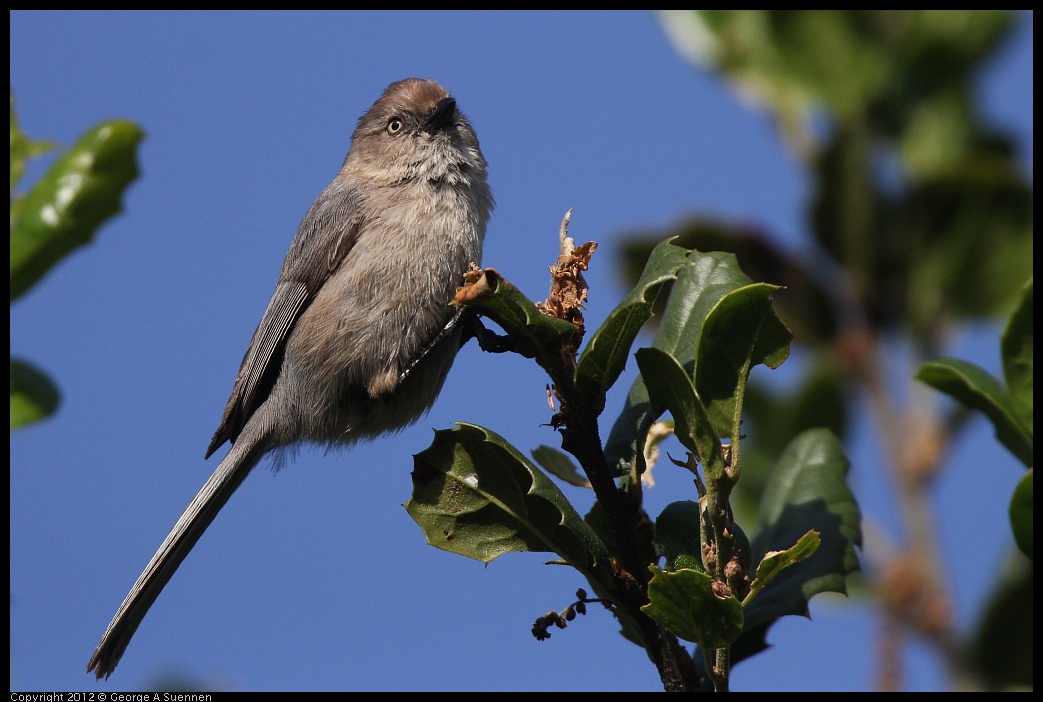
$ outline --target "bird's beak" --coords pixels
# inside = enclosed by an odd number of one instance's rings
[[[456,103],[455,99],[450,96],[439,101],[431,115],[425,121],[422,127],[423,131],[431,133],[448,124],[452,121],[456,113],[455,107]]]

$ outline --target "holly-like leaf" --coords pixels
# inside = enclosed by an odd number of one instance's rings
[[[17,221],[12,220],[11,241],[11,300],[17,299],[68,253],[89,242],[100,225],[121,210],[122,196],[126,188],[138,175],[136,148],[144,134],[134,122],[114,120],[100,124],[87,132],[51,166],[20,203]]]
[[[675,422],[675,435],[682,444],[698,458],[705,467],[708,480],[724,474],[724,462],[720,439],[687,373],[674,358],[664,351],[654,348],[638,349],[635,356],[650,397],[653,414],[661,413],[663,407],[669,410]]]
[[[668,282],[676,279],[678,270],[689,264],[685,249],[675,246],[668,240],[660,243],[652,252],[636,285],[589,339],[579,359],[575,373],[575,382],[578,389],[586,392],[604,395],[623,371],[633,342],[641,328],[653,314],[653,307],[660,289]]]
[[[1031,429],[1022,425],[1018,413],[1014,408],[1009,395],[996,379],[977,365],[963,360],[951,358],[941,358],[922,364],[916,376],[918,379],[947,394],[968,407],[983,412],[993,424],[997,439],[1027,466],[1033,466],[1033,453]]]
[[[829,430],[813,429],[800,434],[780,456],[763,493],[759,516],[758,531],[752,542],[755,563],[770,552],[787,551],[797,544],[809,545],[803,540],[809,531],[819,532],[821,544],[812,555],[781,570],[763,588],[745,610],[746,629],[753,629],[786,615],[808,615],[808,599],[824,591],[846,592],[845,576],[858,568],[858,558],[854,547],[861,544],[860,513],[856,500],[845,481],[849,463],[837,438]]]
[[[806,360],[806,373],[788,392],[775,387],[769,389],[752,377],[746,387],[742,407],[742,430],[747,436],[741,443],[741,478],[729,497],[738,520],[754,523],[763,488],[769,478],[776,459],[797,435],[810,428],[826,427],[843,440],[847,426],[848,404],[845,390],[850,384],[845,372],[831,355],[818,352]]]
[[[706,318],[700,336],[695,378],[696,389],[718,434],[736,443],[739,439],[739,422],[749,371],[760,363],[776,369],[788,356],[792,335],[772,309],[771,296],[779,287],[761,283],[745,286],[724,295]]]
[[[648,568],[654,574],[648,585],[649,603],[640,609],[679,638],[698,643],[705,651],[729,646],[739,635],[743,626],[743,610],[738,600],[731,596],[723,598],[717,596],[712,592],[710,576],[700,571],[685,569],[668,572],[653,565]]]
[[[442,549],[478,560],[488,562],[505,553],[520,551],[552,552],[590,578],[608,567],[608,551],[604,544],[578,514],[550,479],[516,449],[494,432],[472,424],[459,423],[457,429],[436,431],[432,445],[414,456],[413,494],[405,506],[410,515],[424,531],[429,543]]]
[[[669,353],[691,376],[694,372],[698,345],[704,321],[711,311],[726,294],[750,284],[750,280],[740,269],[734,255],[720,252],[704,253],[692,250],[687,256],[691,264],[680,269],[673,284],[663,317],[651,346]],[[614,424],[605,445],[606,458],[617,475],[626,474],[641,458],[645,437],[662,410],[653,411],[643,379],[639,377],[631,386],[624,409]]]

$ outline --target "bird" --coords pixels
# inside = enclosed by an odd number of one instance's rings
[[[341,169],[304,215],[284,260],[273,295],[248,346],[219,426],[206,450],[206,459],[227,442],[232,447],[181,515],[123,601],[89,660],[87,669],[99,679],[111,675],[152,604],[220,510],[263,457],[303,443],[338,448],[394,432],[417,421],[433,405],[465,336],[451,302],[466,270],[480,262],[487,224],[495,204],[488,182],[487,165],[474,130],[448,91],[432,79],[409,78],[392,83],[359,119]]]

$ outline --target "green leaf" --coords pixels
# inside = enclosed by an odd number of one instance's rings
[[[751,584],[750,591],[743,602],[744,607],[748,605],[765,586],[783,569],[804,560],[813,554],[818,548],[820,544],[819,534],[811,530],[798,540],[796,544],[790,548],[783,551],[771,551],[765,554],[761,562],[757,567],[755,579]]]
[[[720,438],[711,422],[707,412],[686,372],[672,356],[662,350],[654,348],[642,348],[634,354],[649,394],[653,413],[661,412],[661,408],[667,408],[675,420],[675,435],[682,444],[698,458],[705,468],[708,479],[722,475],[725,470]]]
[[[704,253],[693,251],[687,255],[691,265],[680,269],[673,284],[664,314],[651,346],[668,353],[682,365],[691,375],[694,371],[696,355],[704,320],[710,312],[727,293],[750,284],[750,280],[741,270],[734,255],[720,252]],[[623,410],[613,426],[605,445],[605,451],[609,464],[617,475],[625,475],[635,463],[641,461],[645,435],[663,409],[652,410],[643,378],[638,378],[632,385]]]
[[[698,503],[691,501],[678,501],[667,505],[657,518],[655,524],[654,544],[657,556],[665,557],[666,570],[675,570],[685,568],[704,571],[701,559],[700,514]]]
[[[682,570],[666,572],[653,565],[648,568],[654,574],[648,585],[649,603],[641,608],[644,613],[666,628],[677,637],[697,643],[707,651],[728,646],[739,636],[743,626],[743,612],[741,604],[733,597],[721,598],[712,593],[710,576],[696,570]]]
[[[994,316],[1005,312],[1017,297],[1021,286],[1032,275],[1034,198],[1031,184],[1026,182],[1018,162],[1005,146],[977,149],[940,173],[917,184],[901,203],[900,222],[895,228],[904,239],[894,247],[907,252],[911,265],[907,297],[914,329],[925,329],[935,324],[940,313],[964,317]]]
[[[870,324],[876,326],[891,324],[905,313],[904,301],[899,297],[900,285],[906,278],[910,263],[906,249],[896,246],[899,237],[888,234],[890,229],[883,217],[887,211],[886,201],[878,183],[871,177],[872,139],[865,129],[841,123],[830,137],[828,142],[814,157],[815,191],[809,206],[813,236],[826,252],[841,264],[853,281]]]
[[[1001,351],[1004,375],[1012,409],[1021,424],[1028,432],[1031,439],[1033,426],[1033,282],[1031,277],[1023,288],[1020,299],[1015,310],[1008,319],[1001,338]]]
[[[137,125],[128,121],[114,120],[95,127],[86,133],[54,163],[45,175],[29,192],[20,204],[19,214],[11,232],[11,300],[17,299],[68,253],[90,241],[99,226],[120,210],[123,191],[138,175],[135,152],[143,133]]]
[[[673,245],[668,239],[660,243],[651,253],[638,283],[590,338],[579,359],[575,373],[575,383],[579,390],[604,396],[623,371],[633,342],[641,328],[653,314],[653,306],[660,290],[665,283],[676,279],[678,270],[687,265],[686,250]]]
[[[813,554],[775,574],[745,610],[746,629],[753,629],[786,615],[808,615],[807,601],[814,595],[826,591],[846,593],[845,576],[859,567],[855,546],[861,544],[860,513],[856,500],[845,481],[849,463],[836,437],[826,429],[811,429],[794,439],[778,460],[763,494],[757,533],[752,542],[755,562],[769,552],[788,551],[796,544],[808,547],[806,540],[808,531],[819,532],[821,544]]]
[[[549,446],[542,445],[530,452],[539,465],[553,475],[570,484],[580,487],[591,488],[591,484],[584,474],[575,466],[568,454]]]
[[[711,312],[727,294],[751,284],[750,279],[742,272],[734,255],[720,252],[703,253],[698,251],[692,251],[687,255],[691,265],[680,270],[676,281],[672,287],[671,295],[663,321],[653,343],[653,347],[668,352],[686,368],[694,368],[705,321]]]
[[[829,343],[836,337],[840,307],[826,284],[820,281],[821,273],[804,253],[789,251],[775,243],[782,238],[759,225],[743,220],[725,220],[709,215],[697,213],[674,224],[655,228],[643,228],[625,231],[618,246],[619,267],[628,283],[636,281],[655,243],[669,236],[674,238],[674,244],[688,249],[734,253],[741,268],[751,279],[784,286],[785,294],[774,299],[773,304],[780,317],[803,344]],[[667,296],[662,291],[656,304],[656,315],[661,316]]]
[[[730,500],[737,519],[751,523],[755,522],[761,494],[771,474],[772,467],[787,445],[799,434],[808,429],[822,427],[829,429],[843,441],[847,424],[848,400],[844,390],[850,383],[846,372],[839,367],[834,355],[818,352],[807,359],[805,375],[787,391],[776,388],[768,389],[753,379],[747,384],[742,406],[742,429],[746,436],[741,445],[741,478],[732,493]]]
[[[546,368],[560,361],[560,346],[570,342],[576,336],[578,329],[574,324],[542,312],[525,295],[493,269],[486,269],[482,277],[474,284],[464,289],[467,293],[461,301],[461,294],[457,299],[497,323],[512,339],[515,351],[527,358],[534,358],[542,367]]]
[[[996,379],[978,366],[963,360],[950,358],[941,358],[923,364],[916,375],[918,379],[947,394],[966,406],[983,412],[993,423],[997,439],[1028,467],[1033,465],[1032,437],[1029,429],[1023,426],[1013,406],[1009,396]]]
[[[969,662],[975,671],[980,671],[988,689],[998,691],[1033,690],[1036,663],[1033,646],[1035,623],[1033,612],[1035,599],[1033,562],[1017,554],[1013,554],[1003,568],[993,573],[996,583],[978,623],[978,628],[968,646]]]
[[[42,372],[26,361],[12,359],[10,380],[11,392],[11,429],[17,428],[43,419],[54,413],[60,403],[60,395],[54,383]]]
[[[772,310],[771,296],[779,287],[761,283],[742,287],[725,295],[707,316],[701,332],[695,378],[696,389],[718,434],[730,438],[733,443],[739,441],[739,420],[749,372],[754,366],[762,363],[776,369],[788,356],[792,335]]]
[[[505,553],[520,551],[552,552],[590,578],[599,569],[608,569],[608,552],[606,546],[576,512],[552,481],[517,450],[494,432],[475,425],[459,423],[457,429],[436,431],[432,445],[414,456],[413,494],[405,506],[410,515],[424,531],[429,543],[444,550],[487,562]]]
[[[1020,550],[1032,560],[1033,556],[1033,468],[1030,468],[1017,484],[1012,496],[1009,509],[1009,515],[1015,540]]]
[[[653,416],[647,390],[643,380],[639,377],[632,385],[626,399],[624,407],[614,423],[605,444],[606,462],[615,477],[627,475],[634,466],[640,465],[640,470],[644,473],[644,458],[643,454],[644,438],[658,417]]]

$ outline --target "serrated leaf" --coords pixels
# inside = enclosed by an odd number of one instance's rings
[[[772,309],[771,296],[779,287],[764,283],[745,286],[724,295],[706,318],[701,332],[695,377],[696,389],[718,434],[736,442],[739,438],[739,416],[750,370],[760,363],[776,369],[788,356],[792,335]]]
[[[1022,425],[1007,393],[996,379],[977,365],[963,360],[951,358],[941,358],[922,364],[916,375],[918,379],[947,394],[966,406],[984,413],[993,424],[997,439],[1027,466],[1033,466],[1033,452],[1031,431]]]
[[[640,607],[644,613],[666,628],[677,637],[697,643],[705,649],[711,650],[728,646],[739,636],[743,625],[743,612],[741,604],[734,597],[720,598],[712,593],[710,575],[694,570],[664,571],[653,565],[648,567],[653,576],[648,585],[649,604]]]
[[[808,532],[802,537],[790,548],[783,551],[771,551],[765,554],[759,565],[757,566],[755,579],[751,584],[750,591],[743,602],[743,606],[748,606],[760,591],[783,569],[799,562],[811,556],[818,548],[820,544],[819,534],[813,530]]]
[[[533,358],[544,368],[560,361],[559,349],[562,344],[569,343],[579,330],[574,324],[541,312],[536,305],[494,269],[487,269],[477,282],[461,289],[457,296],[457,301],[477,310],[500,326],[512,339],[515,351],[528,358]]]
[[[755,562],[771,551],[787,551],[811,530],[819,532],[821,544],[813,555],[782,570],[761,591],[745,610],[746,627],[752,629],[786,615],[808,615],[808,599],[822,591],[846,592],[845,576],[859,567],[855,546],[861,544],[860,511],[854,496],[845,482],[849,463],[836,437],[827,429],[811,429],[794,439],[777,461],[762,497],[757,534],[752,541]]]
[[[585,392],[604,395],[623,371],[633,342],[641,328],[653,314],[653,307],[659,292],[665,283],[676,279],[677,271],[688,264],[687,251],[674,245],[668,240],[659,244],[651,253],[637,284],[589,339],[578,361],[575,373],[575,381],[577,388]]]
[[[1001,351],[1005,382],[1013,411],[1023,427],[1027,429],[1031,438],[1033,426],[1033,279],[1029,280],[1023,288],[1020,299],[1015,310],[1008,319],[1001,337]]]
[[[11,372],[10,379],[11,429],[17,428],[43,419],[55,412],[60,402],[59,392],[55,385],[44,373],[28,362],[12,359],[10,363]]]
[[[680,269],[673,284],[663,317],[651,346],[669,353],[691,374],[694,370],[697,349],[704,320],[720,299],[730,292],[750,284],[750,280],[741,270],[734,255],[720,252],[705,253],[692,251],[687,255],[691,264]],[[632,385],[622,412],[614,424],[605,445],[606,458],[616,475],[625,475],[641,457],[644,439],[650,427],[659,415],[652,411],[643,379],[639,377]]]
[[[591,484],[584,474],[577,468],[569,456],[560,450],[546,445],[542,445],[530,452],[539,465],[553,475],[570,484],[580,487],[591,488]]]
[[[1017,484],[1011,498],[1009,510],[1009,515],[1015,540],[1019,548],[1029,559],[1033,559],[1033,475],[1034,469],[1030,468]]]
[[[653,414],[661,412],[661,408],[668,408],[675,422],[675,435],[682,444],[698,458],[705,468],[708,479],[723,475],[724,463],[720,438],[711,422],[706,409],[697,394],[688,375],[675,359],[664,351],[654,348],[642,348],[634,354],[649,394]]]
[[[687,568],[704,571],[701,559],[700,515],[698,503],[689,500],[673,502],[666,507],[656,519],[654,542],[657,556],[663,557],[668,570]]]
[[[604,544],[576,512],[552,481],[516,449],[494,432],[472,424],[459,423],[456,429],[436,431],[432,445],[414,456],[413,493],[405,508],[424,531],[429,543],[441,549],[486,562],[506,553],[521,551],[551,552],[589,577],[608,565],[608,551]]]
[[[11,300],[17,299],[68,253],[89,242],[100,225],[121,210],[122,194],[139,173],[136,161],[136,148],[143,136],[141,129],[131,121],[115,120],[100,124],[87,132],[53,164],[43,178],[35,184],[20,204],[20,213],[11,231]]]

